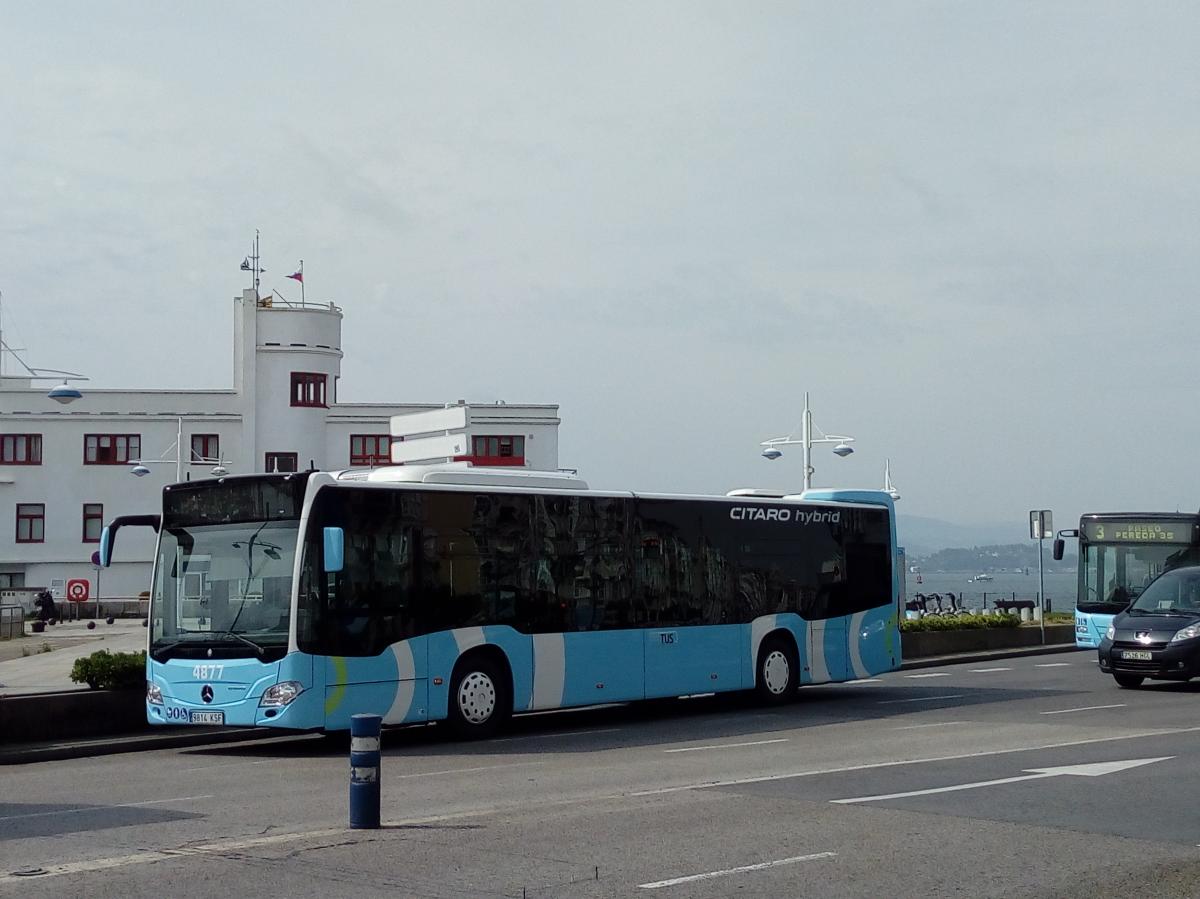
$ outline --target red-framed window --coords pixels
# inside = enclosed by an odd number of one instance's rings
[[[369,466],[386,465],[390,464],[390,449],[391,437],[387,435],[350,435],[350,466]]]
[[[291,394],[290,405],[294,407],[327,407],[327,375],[322,373],[291,372]]]
[[[521,466],[525,465],[524,448],[524,435],[479,435],[472,438],[472,455],[456,457],[458,461],[469,461],[476,465],[495,466]]]
[[[99,543],[103,527],[103,505],[98,503],[84,503],[83,507],[82,520],[82,543]]]
[[[5,434],[0,436],[0,464],[9,465],[42,465],[42,436],[38,434]]]
[[[45,504],[19,503],[16,507],[16,543],[43,543],[45,538]]]
[[[219,435],[213,434],[192,434],[191,439],[191,464],[198,464],[209,462],[221,462],[219,440]]]
[[[90,465],[110,465],[125,464],[140,457],[140,435],[134,434],[85,434],[84,463]]]
[[[265,466],[264,470],[267,472],[294,472],[298,471],[298,454],[294,452],[267,452],[265,455]]]

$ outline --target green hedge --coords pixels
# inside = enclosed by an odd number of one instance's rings
[[[113,689],[136,688],[144,685],[146,677],[146,651],[113,653],[106,650],[100,650],[88,656],[76,659],[70,674],[72,681],[79,683],[85,683],[92,689]]]
[[[907,632],[938,631],[972,629],[999,628],[1013,628],[1021,626],[1021,618],[1016,614],[985,615],[972,614],[959,616],[929,616],[918,619],[901,619],[900,624],[900,631]]]

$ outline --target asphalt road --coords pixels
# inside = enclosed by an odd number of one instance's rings
[[[1200,895],[1200,714],[1200,683],[1123,691],[1095,669],[1093,652],[1081,652],[900,672],[862,683],[805,689],[796,704],[769,710],[724,697],[525,717],[502,739],[473,744],[447,742],[436,728],[391,732],[385,739],[382,830],[347,829],[347,745],[343,740],[303,737],[185,750],[167,750],[30,765],[0,773],[0,895],[210,897],[217,895],[476,897],[803,897],[896,896],[1149,897]]]

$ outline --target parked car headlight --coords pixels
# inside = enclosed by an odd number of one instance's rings
[[[1194,624],[1183,628],[1175,633],[1170,642],[1172,643],[1195,638],[1200,636],[1200,624]]]
[[[283,707],[288,705],[298,697],[303,691],[303,685],[296,681],[285,681],[274,685],[265,690],[260,700],[259,707]]]
[[[159,705],[163,705],[163,700],[161,688],[152,681],[147,680],[146,685],[146,701],[151,704]]]
[[[1109,640],[1114,640],[1116,631],[1114,625],[1110,624],[1107,629],[1106,634],[1106,638]]]

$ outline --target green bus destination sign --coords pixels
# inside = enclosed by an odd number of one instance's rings
[[[1193,542],[1193,521],[1166,521],[1128,520],[1126,521],[1101,521],[1085,522],[1083,529],[1085,537],[1092,542],[1127,543],[1171,543],[1188,544]]]

